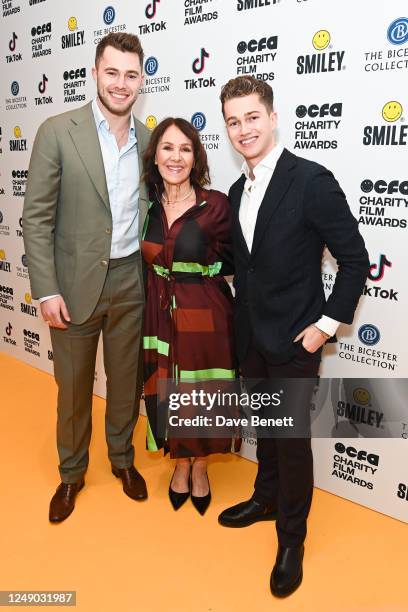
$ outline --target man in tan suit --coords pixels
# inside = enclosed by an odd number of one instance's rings
[[[121,478],[125,494],[138,501],[147,497],[146,483],[134,466],[133,430],[138,416],[141,387],[139,362],[144,295],[140,253],[141,234],[147,209],[147,193],[140,177],[142,170],[142,154],[148,143],[149,131],[132,115],[132,107],[138,95],[143,78],[143,52],[139,39],[132,34],[112,33],[101,40],[97,47],[93,75],[97,85],[97,98],[79,109],[47,119],[39,128],[32,151],[23,217],[24,238],[33,297],[40,300],[42,316],[50,327],[58,394],[57,446],[59,451],[61,483],[51,501],[49,517],[51,522],[61,522],[73,511],[77,492],[83,487],[91,435],[91,408],[96,355],[99,336],[103,335],[104,361],[107,378],[106,437],[113,475]]]

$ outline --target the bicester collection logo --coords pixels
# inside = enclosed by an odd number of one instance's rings
[[[145,76],[144,86],[140,90],[140,94],[153,93],[162,93],[170,91],[171,81],[171,77],[168,75],[157,75],[159,68],[159,62],[157,58],[152,55],[145,60],[144,69],[146,77]]]
[[[373,73],[408,69],[408,17],[399,17],[391,22],[388,27],[383,41],[387,40],[391,47],[364,52],[364,72]]]
[[[10,236],[10,226],[3,222],[5,221],[3,213],[0,209],[0,236],[4,236],[6,237]]]
[[[102,38],[111,32],[117,32],[126,31],[126,23],[118,24],[114,23],[116,19],[116,11],[114,6],[106,6],[102,13],[102,19],[106,27],[101,28],[93,31],[94,41],[93,41],[96,46]]]
[[[10,86],[11,98],[5,98],[5,110],[18,110],[27,108],[27,100],[26,96],[19,95],[20,91],[20,86],[18,81],[13,81]]]
[[[345,69],[344,61],[345,55],[345,51],[326,51],[326,49],[331,48],[331,34],[326,30],[319,30],[314,35],[312,39],[312,44],[317,53],[302,55],[298,56],[297,61],[297,74],[301,75],[306,74],[337,72]]]
[[[400,229],[407,229],[406,209],[408,209],[408,180],[395,180],[387,181],[383,179],[374,180],[368,179],[364,179],[361,183],[360,187],[362,194],[359,199],[359,217],[358,222],[365,225],[370,225],[378,227]]]
[[[311,104],[307,106],[302,104],[297,107],[295,113],[298,119],[295,123],[295,138],[294,149],[337,149],[338,145],[337,135],[342,119],[342,102],[333,102],[335,103]]]
[[[397,100],[391,100],[384,104],[381,111],[381,116],[385,123],[381,125],[369,125],[364,127],[363,134],[363,144],[366,146],[406,146],[408,143],[408,125],[404,123],[402,104]]]
[[[277,54],[278,40],[278,36],[266,36],[259,39],[242,40],[237,45],[237,49],[238,55],[236,61],[237,66],[236,71],[237,75],[250,75],[262,81],[272,81],[275,77],[275,73],[269,70],[269,65],[275,61]]]
[[[212,133],[204,132],[207,125],[207,119],[203,112],[198,111],[194,113],[191,119],[191,123],[199,133],[201,142],[202,142],[206,150],[218,150],[220,146],[220,133]]]
[[[217,10],[213,10],[212,4],[215,0],[184,0],[184,26],[189,25],[193,25],[197,23],[209,22],[218,19],[219,14]]]

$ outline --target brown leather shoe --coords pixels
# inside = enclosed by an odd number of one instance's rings
[[[49,521],[53,523],[63,522],[72,512],[75,506],[75,499],[77,494],[84,487],[84,479],[77,483],[61,483],[58,487],[50,502],[49,515]]]
[[[124,492],[131,498],[138,501],[147,499],[147,487],[144,479],[134,466],[127,468],[117,468],[112,465],[112,472],[116,477],[121,478]]]

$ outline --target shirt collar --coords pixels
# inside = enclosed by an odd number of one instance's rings
[[[277,143],[274,147],[254,168],[253,172],[255,176],[258,174],[260,169],[268,169],[273,171],[275,169],[277,162],[283,151],[283,144]],[[248,165],[246,161],[244,161],[241,168],[242,173],[244,174],[247,180],[250,179],[250,171]]]
[[[92,102],[92,109],[97,129],[99,131],[103,124],[107,131],[111,130],[107,120],[100,109],[95,98]],[[130,136],[134,137],[136,136],[135,131],[135,123],[133,113],[131,113],[130,118],[130,123],[129,132]]]

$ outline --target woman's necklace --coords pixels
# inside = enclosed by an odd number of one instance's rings
[[[162,195],[163,205],[166,206],[175,207],[176,203],[178,203],[182,202],[186,200],[190,197],[193,192],[193,185],[190,190],[184,197],[171,201],[170,201],[166,196],[164,191]]]

